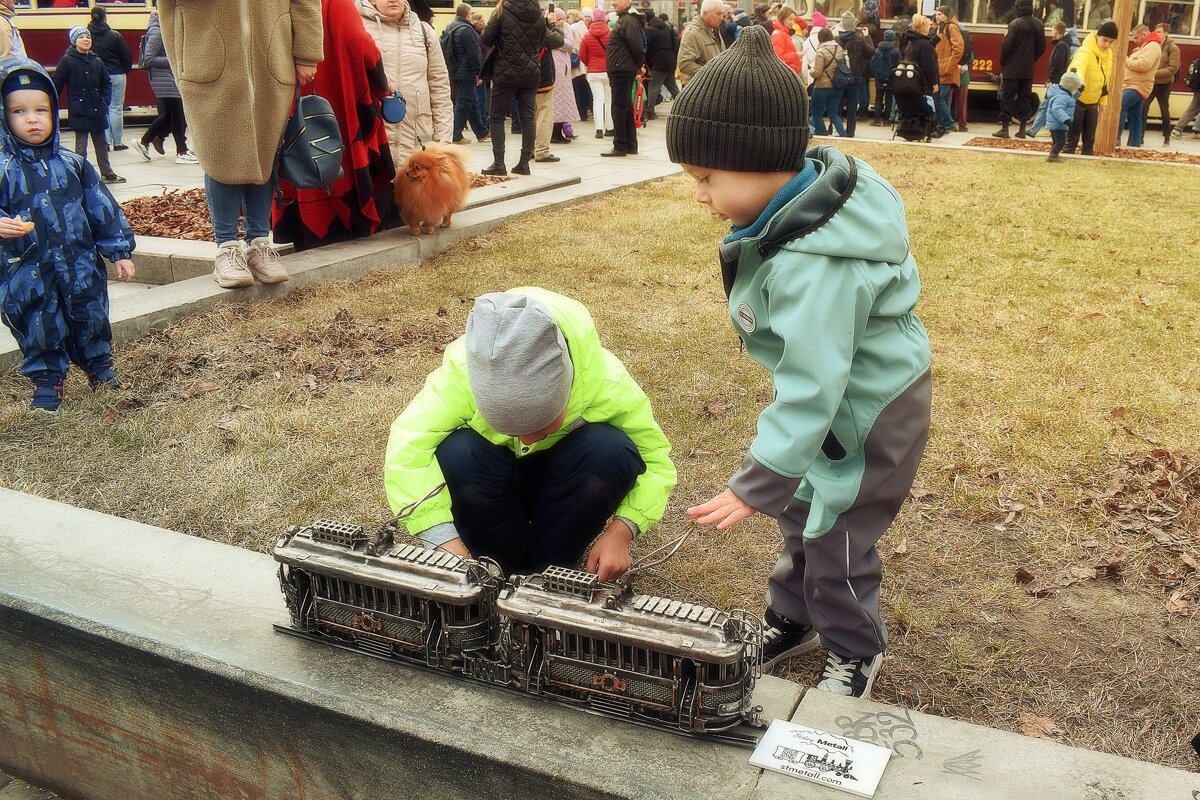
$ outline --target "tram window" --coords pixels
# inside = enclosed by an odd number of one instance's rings
[[[881,19],[896,19],[902,17],[910,17],[916,14],[919,9],[918,3],[914,0],[881,0],[879,10]]]
[[[1091,0],[1087,14],[1086,28],[1093,30],[1097,28],[1104,22],[1112,18],[1113,9],[1112,8],[1111,0]]]
[[[1160,23],[1166,23],[1170,35],[1192,35],[1193,3],[1167,2],[1157,2],[1148,0],[1143,7],[1141,22],[1153,28]]]

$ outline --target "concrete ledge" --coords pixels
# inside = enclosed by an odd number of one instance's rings
[[[893,755],[874,798],[878,800],[1009,800],[1020,797],[1044,800],[1193,800],[1200,796],[1200,775],[903,709],[873,702],[809,691],[792,719],[798,723],[893,748]],[[756,800],[789,800],[798,796],[820,800],[844,800],[851,795],[767,771],[752,797]]]
[[[86,800],[168,800],[172,798],[504,798],[748,798],[760,777],[744,748],[674,736],[276,634],[270,625],[287,620],[271,557],[0,489],[0,718],[0,768],[41,787]],[[776,716],[790,716],[801,694],[798,685],[766,677],[757,697]]]

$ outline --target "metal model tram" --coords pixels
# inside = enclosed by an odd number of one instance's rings
[[[397,543],[393,525],[369,537],[360,526],[320,519],[309,525],[290,528],[273,549],[292,627],[276,626],[278,630],[385,658],[407,662],[598,713],[690,735],[714,735],[745,745],[758,740],[747,728],[763,726],[760,707],[751,706],[751,693],[761,670],[761,624],[755,615],[634,592],[627,579],[602,584],[594,574],[553,566],[538,574],[505,578],[491,559],[467,559],[409,542]]]

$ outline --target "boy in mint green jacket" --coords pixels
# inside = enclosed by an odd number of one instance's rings
[[[893,188],[869,167],[828,146],[805,152],[808,136],[807,98],[799,78],[775,56],[767,31],[751,25],[734,46],[701,69],[676,100],[666,129],[669,154],[696,182],[696,200],[733,225],[719,252],[731,318],[751,357],[771,371],[776,396],[758,418],[758,432],[743,463],[720,495],[687,511],[700,524],[723,530],[758,511],[778,520],[786,546],[770,577],[764,626],[764,665],[768,666],[825,644],[829,651],[818,689],[846,695],[869,696],[888,638],[879,609],[881,566],[875,543],[890,526],[912,484],[927,439],[931,404],[929,340],[913,311],[919,292],[918,268],[910,252],[902,200]]]
[[[655,421],[648,398],[616,356],[602,347],[590,313],[578,301],[543,289],[526,287],[479,296],[469,316],[465,334],[447,347],[442,364],[393,423],[386,451],[384,486],[393,512],[417,504],[404,525],[428,544],[459,555],[487,556],[497,561],[507,574],[539,572],[549,564],[574,567],[590,543],[592,547],[585,568],[607,582],[630,568],[629,543],[661,518],[676,477],[668,441]]]

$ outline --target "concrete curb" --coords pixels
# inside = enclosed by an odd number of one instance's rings
[[[616,173],[605,180],[590,180],[582,191],[578,175],[555,179],[529,178],[496,185],[521,193],[490,199],[456,215],[453,227],[415,238],[404,229],[394,229],[363,239],[292,254],[282,259],[292,277],[285,283],[228,290],[218,287],[208,274],[144,290],[112,304],[110,316],[115,344],[131,341],[164,328],[188,315],[226,303],[252,302],[284,296],[312,285],[330,281],[351,281],[376,270],[412,267],[462,241],[491,231],[512,219],[535,211],[562,208],[582,200],[680,173],[677,165],[653,163],[634,182]],[[0,330],[0,371],[19,363],[20,352],[7,330]],[[190,243],[181,258],[187,258],[206,243]]]

